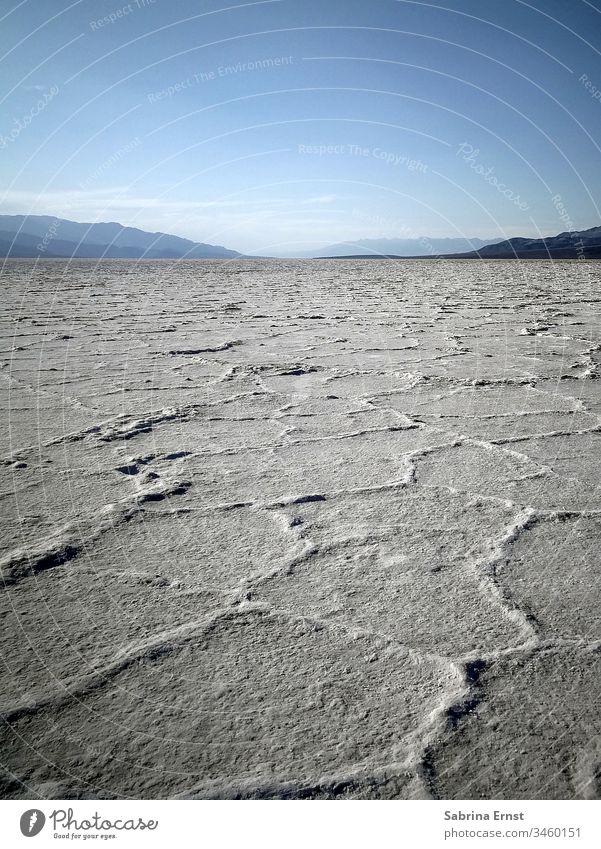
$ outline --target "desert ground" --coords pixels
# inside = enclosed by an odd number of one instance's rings
[[[3,411],[0,741],[0,795],[5,798],[63,798],[514,799],[597,798],[601,792],[601,632],[599,575],[601,436],[601,266],[595,262],[365,261],[236,261],[232,262],[10,261],[4,264],[0,371]]]

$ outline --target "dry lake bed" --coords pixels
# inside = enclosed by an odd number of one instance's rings
[[[601,266],[595,262],[363,261],[107,262],[13,261],[4,263],[0,380],[3,410],[0,744],[0,795],[5,798],[597,798],[601,793],[601,632],[599,565],[601,530]]]

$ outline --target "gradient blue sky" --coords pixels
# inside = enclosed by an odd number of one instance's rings
[[[484,238],[547,234],[599,225],[601,217],[601,1],[593,0],[473,1],[448,0],[440,5],[402,0],[270,0],[239,5],[188,0],[23,0],[0,0],[0,123],[1,213],[50,213],[80,221],[111,220],[258,253],[285,253],[362,237],[477,236]],[[266,66],[244,69],[244,64],[263,62]]]

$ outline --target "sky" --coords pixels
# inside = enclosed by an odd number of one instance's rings
[[[290,255],[334,243],[365,238],[478,237],[485,239],[548,235],[601,224],[601,0],[444,0],[440,4],[403,0],[269,0],[238,4],[224,0],[0,0],[0,214],[51,214],[77,221],[118,221],[126,225],[171,233],[249,253]]]

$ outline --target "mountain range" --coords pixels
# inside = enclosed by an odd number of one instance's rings
[[[568,231],[560,233],[556,236],[539,239],[515,238],[488,245],[473,251],[458,255],[465,258],[526,259],[577,259],[582,257],[589,259],[601,259],[601,227],[594,227],[583,231]]]
[[[424,237],[413,242],[422,248],[428,242],[428,252],[417,251],[407,254],[405,240],[367,240],[357,243],[341,243],[326,250],[336,251],[329,256],[340,259],[401,258],[501,259],[601,259],[601,227],[594,227],[583,231],[567,231],[554,236],[537,239],[518,237],[486,244],[481,240],[428,239]],[[471,242],[471,250],[449,249],[449,244],[445,249],[444,242]],[[394,248],[397,241],[402,243],[403,252]],[[383,250],[374,250],[374,245],[379,245]],[[364,249],[370,247],[369,253]]]
[[[90,258],[199,259],[217,258],[232,259],[242,256],[238,252],[214,245],[201,243],[159,232],[149,232],[115,223],[79,223],[51,216],[25,215],[0,215],[0,257]]]
[[[149,232],[115,223],[79,223],[53,216],[23,215],[0,215],[0,257],[164,259],[233,259],[245,257],[241,253],[216,245],[202,243],[160,232]],[[534,239],[517,237],[508,240],[489,242],[476,238],[363,239],[357,242],[344,242],[303,254],[304,258],[347,258],[351,259],[384,258],[545,259],[601,259],[601,227],[594,227],[587,230],[563,232],[556,236]]]
[[[477,250],[492,243],[478,238],[442,238],[418,237],[416,238],[393,238],[363,239],[353,242],[337,243],[315,251],[307,252],[306,257],[357,256],[366,257],[371,254],[375,256],[392,256],[410,257],[421,256],[437,256]]]

